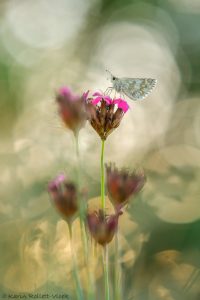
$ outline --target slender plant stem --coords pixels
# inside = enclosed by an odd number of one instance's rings
[[[85,199],[81,199],[80,186],[81,188],[81,178],[80,174],[82,169],[80,160],[79,141],[78,136],[78,132],[75,136],[75,143],[77,162],[77,178],[78,186],[79,214],[80,225],[81,229],[81,233],[82,243],[84,247],[84,257],[88,276],[90,288],[88,295],[89,294],[88,296],[90,300],[94,299],[95,288],[94,287],[94,281],[91,273],[89,268],[89,264],[88,245],[88,240],[86,228],[85,224],[86,210],[86,204]]]
[[[104,274],[104,279],[105,295],[105,300],[110,300],[110,296],[109,281],[109,273],[108,256],[108,247],[106,244],[103,248],[103,258]]]
[[[79,134],[77,134],[79,133],[75,134],[75,138],[76,148],[76,153],[78,159],[79,157],[79,138],[78,140]]]
[[[92,300],[96,299],[95,294],[95,286],[94,277],[93,260],[93,256],[91,243],[89,243],[90,247],[87,259],[87,272],[90,288],[88,294],[88,300]]]
[[[188,280],[183,288],[184,293],[188,293],[190,290],[192,286],[200,275],[200,270],[196,269],[194,270],[193,271],[191,275],[190,274],[189,280]]]
[[[114,299],[116,300],[120,300],[121,298],[121,284],[120,286],[121,279],[120,281],[121,270],[119,260],[119,241],[118,230],[115,235],[115,255],[114,260],[115,258],[114,269]]]
[[[101,200],[102,210],[105,211],[105,176],[104,172],[105,174],[104,161],[104,149],[105,141],[103,140],[102,139],[101,155]]]
[[[86,208],[85,206],[84,199],[79,199],[81,198],[80,191],[81,182],[80,169],[81,169],[80,158],[78,133],[75,136],[75,144],[77,160],[77,179],[79,204],[79,216],[81,229],[81,233],[82,241],[84,248],[84,253],[85,261],[87,261],[88,253],[88,246],[86,230],[84,220],[85,222],[85,212]]]
[[[76,173],[77,171],[77,176],[78,188],[80,185],[80,158],[79,143],[79,136],[77,132],[74,136],[75,138],[75,148],[76,154],[77,164]]]
[[[110,299],[109,280],[109,273],[108,254],[108,247],[106,244],[103,248],[103,259],[104,277],[105,296],[105,300],[109,300]],[[104,152],[105,142],[106,141],[102,140],[101,151],[101,203],[102,209],[105,213],[105,175],[104,158]]]
[[[72,225],[71,222],[67,222],[68,224],[69,233],[70,239],[70,246],[72,261],[72,266],[73,274],[76,285],[76,289],[77,299],[79,300],[83,300],[84,298],[82,290],[81,285],[79,278],[77,267],[76,259],[74,254],[73,243],[72,229]]]

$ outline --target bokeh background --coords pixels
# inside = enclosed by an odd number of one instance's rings
[[[152,300],[200,300],[200,206],[199,202],[200,192],[200,32],[200,0],[57,0],[0,0],[0,6],[0,195],[0,284],[1,294],[6,293],[68,293],[73,300],[74,290],[71,278],[71,260],[69,248],[67,227],[51,206],[46,188],[48,181],[64,170],[74,181],[76,160],[73,135],[63,127],[58,117],[54,99],[57,88],[63,85],[69,85],[76,91],[81,93],[86,90],[105,90],[110,84],[104,69],[108,69],[116,76],[157,78],[158,82],[157,86],[149,97],[143,101],[129,103],[131,108],[124,118],[121,125],[106,141],[106,162],[113,161],[117,166],[134,168],[138,166],[144,166],[148,180],[143,192],[131,202],[120,222],[121,262],[123,273],[123,299]],[[88,123],[80,135],[81,162],[83,171],[83,181],[88,193],[88,199],[98,197],[100,193],[99,169],[100,140]],[[81,257],[80,233],[78,224],[74,228],[74,245],[76,253]],[[97,262],[96,272],[97,284],[101,286],[101,268]],[[99,299],[103,299],[102,295],[98,294]],[[110,252],[112,264],[112,249]]]

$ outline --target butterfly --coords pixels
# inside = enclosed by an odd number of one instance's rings
[[[125,78],[119,78],[113,75],[107,70],[106,70],[110,75],[110,79],[113,86],[111,89],[113,88],[117,92],[121,94],[125,94],[128,97],[133,100],[140,100],[146,98],[151,92],[155,86],[157,82],[157,80],[156,79],[146,78],[129,78],[123,77]]]

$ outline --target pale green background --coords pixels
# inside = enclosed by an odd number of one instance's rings
[[[100,89],[105,90],[110,83],[106,80],[105,69],[109,69],[117,76],[142,77],[158,78],[157,87],[147,99],[137,103],[129,102],[131,108],[124,118],[121,125],[108,139],[106,146],[106,162],[115,161],[117,166],[133,167],[141,165],[145,168],[148,180],[143,192],[131,203],[120,227],[122,246],[124,278],[124,299],[151,300],[199,300],[200,296],[199,252],[200,212],[199,198],[200,194],[200,134],[200,0],[163,0],[157,1],[111,0],[97,1],[75,0],[0,0],[0,7],[0,173],[0,272],[1,296],[5,293],[58,293],[69,293],[73,300],[73,287],[70,277],[70,256],[68,252],[68,238],[65,226],[51,206],[46,189],[48,181],[64,169],[72,179],[76,177],[74,168],[76,163],[73,137],[71,133],[64,129],[57,115],[54,100],[55,91],[61,85],[71,85],[77,92]],[[99,168],[100,140],[88,124],[80,133],[81,160],[83,167],[84,183],[88,190],[88,198],[100,195]],[[101,285],[101,270],[97,284]],[[99,294],[99,300],[104,297]],[[76,247],[80,246],[77,240]]]

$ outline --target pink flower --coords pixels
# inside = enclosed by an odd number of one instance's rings
[[[128,103],[123,99],[121,98],[113,99],[109,96],[99,92],[95,92],[92,96],[93,96],[93,98],[91,102],[94,105],[96,105],[102,101],[105,101],[108,106],[112,104],[116,104],[118,108],[122,109],[125,114],[128,111],[129,107]],[[87,95],[88,97],[88,94]]]
[[[61,118],[66,126],[74,132],[74,134],[77,134],[82,127],[83,127],[85,123],[87,118],[85,106],[85,101],[84,97],[87,97],[87,92],[85,95],[79,96],[73,93],[69,87],[65,86],[60,88],[56,97],[57,102],[58,106],[58,111]]]
[[[129,108],[129,106],[126,101],[120,98],[114,99],[111,98],[111,97],[99,92],[95,92],[91,98],[89,97],[88,99],[88,95],[87,93],[86,102],[86,107],[88,115],[88,119],[89,119],[91,125],[99,135],[100,136],[102,140],[107,140],[106,139],[111,132],[120,125],[122,118]]]
[[[93,97],[92,104],[95,105],[96,105],[103,100],[109,105],[112,104],[112,99],[108,96],[104,95],[103,93],[95,92],[93,95],[94,99]]]

